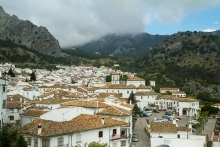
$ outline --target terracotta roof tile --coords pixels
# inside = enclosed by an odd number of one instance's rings
[[[142,91],[138,91],[134,94],[137,95],[143,95],[141,96],[148,95],[160,95],[158,93],[154,92],[148,92]]]
[[[176,125],[171,122],[151,122],[150,125],[150,131],[153,132],[158,132],[171,133],[175,133],[177,132],[177,128]]]
[[[56,121],[38,119],[34,120],[28,124],[22,127],[20,130],[21,133],[34,135],[43,136],[53,136],[58,135],[65,134],[82,131],[97,129],[99,129],[107,127],[119,126],[127,124],[126,122],[115,120],[113,119],[95,115],[82,114],[78,116],[69,121],[59,122],[54,122]],[[38,125],[40,124],[42,129],[41,134],[38,134]],[[104,118],[104,124],[101,123],[101,119]]]
[[[125,84],[108,84],[104,86],[101,88],[106,89],[133,89],[137,87],[132,84],[128,85],[128,86]]]
[[[97,114],[106,115],[122,116],[127,116],[131,115],[132,112],[115,106],[111,106],[107,108],[106,108],[103,110],[97,113]]]
[[[31,116],[38,117],[46,113],[47,113],[47,111],[39,110],[31,109],[29,109],[25,111],[21,114],[27,116]]]
[[[127,80],[128,81],[146,81],[144,79],[137,77],[133,77]]]
[[[143,84],[140,84],[138,87],[138,89],[152,89],[152,87],[151,86],[147,86]]]
[[[190,131],[191,130],[187,127],[185,127],[179,126],[178,128],[177,126],[177,131],[188,131],[186,130]]]
[[[102,108],[108,107],[110,106],[102,102],[98,101],[70,101],[68,102],[63,103],[60,105],[65,106],[78,106],[82,107],[97,108],[97,107]]]
[[[175,100],[181,102],[196,102],[200,100],[193,98],[181,98],[170,95],[160,95],[159,99],[166,99]]]
[[[50,98],[46,99],[42,99],[42,100],[37,99],[29,101],[33,104],[37,104],[35,103],[42,104],[59,104],[64,102],[73,101],[75,100],[73,99],[69,99],[55,98]]]

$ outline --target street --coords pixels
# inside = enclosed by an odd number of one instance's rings
[[[148,117],[138,117],[136,123],[135,121],[135,126],[133,130],[133,133],[137,133],[139,134],[138,136],[138,140],[139,138],[138,142],[132,142],[137,145],[135,146],[137,147],[151,147],[150,144],[150,139],[147,134],[145,130],[146,126],[147,126],[147,122],[146,119],[147,119],[151,122],[153,121],[155,117],[160,118],[164,115],[165,115],[165,112],[161,111],[160,113],[153,113],[152,116]],[[177,121],[178,126],[186,126],[187,122],[187,118],[188,119],[186,116],[182,116],[182,118],[178,123]]]

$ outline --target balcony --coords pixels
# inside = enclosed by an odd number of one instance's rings
[[[130,139],[130,135],[128,135],[124,134],[126,135],[119,134],[115,134],[117,135],[111,135],[110,138],[111,141],[116,140],[126,140]]]

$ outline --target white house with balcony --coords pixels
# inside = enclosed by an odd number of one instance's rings
[[[199,100],[192,98],[179,98],[174,96],[168,95],[160,95],[158,98],[160,102],[158,105],[159,109],[168,109],[173,110],[177,113],[176,114],[181,116],[184,115],[190,116],[194,116],[198,114],[200,110],[199,105]]]
[[[132,130],[132,125],[133,127],[132,120],[132,111],[126,110],[122,108],[115,106],[110,106],[97,113],[97,115],[103,116],[117,120],[122,121],[127,123],[125,125],[121,125],[120,130],[120,132],[116,132],[116,130],[113,130],[112,139],[115,141],[113,142],[118,142],[118,144],[122,141],[123,141],[128,145],[131,140]]]
[[[156,106],[156,99],[159,94],[154,92],[153,92],[137,91],[135,94],[135,95],[137,102],[138,107],[141,109],[149,107],[151,104],[155,104]]]
[[[56,147],[60,146],[65,147],[74,146],[78,145],[83,146],[92,142],[96,142],[105,143],[111,147],[128,147],[129,145],[123,138],[119,141],[115,141],[114,136],[120,135],[121,131],[121,126],[126,124],[126,122],[120,121],[105,117],[101,116],[85,114],[80,114],[80,115],[68,121],[64,121],[60,122],[49,120],[37,119],[22,127],[21,131],[24,135],[24,136],[27,141],[29,147],[39,146],[44,147]]]

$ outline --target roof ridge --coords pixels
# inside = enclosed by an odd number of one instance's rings
[[[129,114],[128,114],[124,112],[123,112],[117,108],[115,108],[117,107],[112,105],[113,107],[114,108],[119,111],[121,112],[121,115],[123,113],[127,115],[131,115]],[[121,109],[123,109],[122,107]]]

